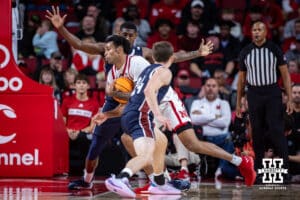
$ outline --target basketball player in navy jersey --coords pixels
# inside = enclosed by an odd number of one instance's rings
[[[47,18],[51,21],[53,25],[58,31],[67,41],[73,48],[92,54],[100,54],[104,53],[105,49],[105,43],[100,42],[98,43],[87,43],[82,41],[74,35],[67,30],[64,26],[65,19],[68,15],[64,15],[62,18],[60,15],[59,7],[52,6],[52,12],[47,10],[46,18]],[[127,39],[130,43],[132,49],[129,53],[129,55],[139,55],[144,57],[150,62],[152,62],[152,50],[146,47],[142,47],[134,46],[134,42],[137,36],[137,29],[134,23],[130,22],[126,22],[121,25],[119,34]],[[175,57],[174,62],[180,62],[193,59],[201,56],[201,44],[198,50],[194,51],[186,52],[182,51],[174,53]],[[210,45],[212,44],[210,40],[207,44]]]
[[[134,91],[126,107],[122,117],[122,125],[126,133],[130,133],[134,141],[135,156],[140,157],[140,145],[135,145],[135,140],[140,137],[145,136],[151,137],[151,134],[147,133],[152,127],[151,125],[154,117],[162,125],[171,129],[174,129],[174,125],[180,125],[178,131],[177,129],[178,136],[186,147],[191,151],[208,155],[227,160],[238,167],[241,173],[245,178],[245,182],[247,186],[251,186],[254,182],[256,174],[253,168],[253,160],[247,156],[241,157],[229,154],[222,149],[211,143],[200,141],[197,138],[192,127],[188,116],[181,116],[176,114],[185,112],[184,107],[180,108],[182,104],[174,90],[170,87],[170,83],[172,75],[169,69],[162,67],[159,65],[152,65],[144,70],[140,76]],[[127,178],[137,171],[139,165],[138,162],[142,160],[137,159],[137,163],[131,163],[117,176],[117,180],[114,176],[106,181],[107,187],[113,191],[117,191],[121,195],[133,195],[131,189],[127,187]],[[159,49],[165,49],[159,53],[168,52],[171,46],[168,42],[159,42],[153,47]],[[162,172],[156,179],[160,182],[163,178]],[[163,112],[159,104],[162,105],[166,104]],[[150,193],[156,189],[150,186],[149,191]],[[142,130],[143,135],[136,133],[139,129]],[[144,123],[137,121],[140,119],[149,119],[147,120],[142,120]],[[142,158],[147,158],[147,156],[143,154]],[[141,124],[146,126],[140,128]],[[114,184],[119,187],[115,189]],[[157,59],[154,52],[154,58]],[[184,122],[179,124],[178,121]],[[162,159],[160,163],[164,163]]]

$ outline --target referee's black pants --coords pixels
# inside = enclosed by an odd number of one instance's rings
[[[262,168],[262,160],[264,157],[265,147],[270,145],[274,147],[274,152],[279,158],[283,158],[284,163],[282,167],[288,170],[288,154],[287,141],[284,135],[284,120],[283,116],[284,112],[282,100],[282,96],[281,91],[277,84],[267,86],[256,86],[258,87],[250,86],[248,88],[247,95],[249,111],[250,122],[252,127],[252,132],[253,146],[255,154],[255,163],[254,161],[256,171]]]

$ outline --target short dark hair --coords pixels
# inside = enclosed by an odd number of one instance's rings
[[[77,74],[75,78],[75,82],[79,80],[86,81],[89,85],[89,80],[87,76],[84,74],[79,74],[81,73]]]
[[[164,41],[160,41],[162,42],[158,42],[154,43],[152,50],[153,52],[153,57],[155,61],[160,62],[164,62],[168,61],[171,56],[172,56],[174,51],[173,47],[171,43]]]
[[[126,29],[130,29],[135,31],[136,32],[137,32],[137,28],[135,24],[133,22],[127,21],[123,23],[120,27],[120,31],[123,31],[121,30],[125,28]]]
[[[105,41],[106,43],[111,42],[113,43],[115,47],[119,47],[122,46],[125,53],[128,54],[130,53],[131,49],[130,42],[125,38],[121,36],[117,35],[110,35],[112,36],[108,36]]]

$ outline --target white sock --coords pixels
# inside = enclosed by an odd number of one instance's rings
[[[128,168],[124,168],[121,172],[123,172],[129,174],[129,177],[132,177],[133,175],[133,174],[132,170]]]
[[[90,173],[86,173],[88,172],[85,170],[84,171],[84,181],[90,183],[91,183],[94,176],[94,172]]]
[[[231,161],[230,162],[236,166],[239,166],[241,164],[242,160],[242,158],[233,154],[232,156],[233,156]]]
[[[148,174],[148,177],[151,183],[152,182],[153,184],[154,180],[154,174],[152,172],[149,176]]]
[[[164,177],[165,177],[167,181],[171,181],[172,180],[167,169],[165,169],[164,173]]]

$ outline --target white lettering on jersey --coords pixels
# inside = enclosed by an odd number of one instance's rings
[[[92,117],[92,112],[87,110],[80,109],[76,109],[72,108],[73,109],[69,109],[68,112],[69,115],[80,116],[90,118]]]

